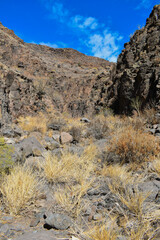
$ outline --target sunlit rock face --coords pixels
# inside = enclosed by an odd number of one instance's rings
[[[154,103],[158,109],[160,106],[160,5],[156,5],[150,15],[146,22],[146,26],[141,29],[136,31],[131,38],[129,42],[124,45],[125,48],[119,56],[117,64],[116,74],[114,80],[113,86],[109,89],[109,104],[116,112],[121,113],[129,113],[132,109],[131,102],[137,98],[143,108],[147,104]]]
[[[106,97],[108,88],[112,83],[112,79],[115,68],[115,64],[99,58],[87,56],[73,49],[55,49],[45,46],[25,43],[18,37],[12,31],[0,24],[0,104],[4,122],[14,119],[18,116],[44,110],[49,107],[57,109],[61,112],[71,112],[73,116],[82,115],[93,112],[99,111],[106,103]]]

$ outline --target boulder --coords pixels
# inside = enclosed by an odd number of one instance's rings
[[[62,214],[49,212],[50,213],[47,213],[45,221],[46,225],[48,225],[50,227],[54,228],[58,230],[65,230],[69,228],[72,224],[72,222],[71,218],[66,215]]]
[[[66,132],[62,132],[60,136],[60,143],[63,144],[71,143],[73,141],[73,137],[68,133]]]
[[[48,137],[45,137],[44,141],[43,142],[43,147],[44,145],[45,149],[50,150],[51,150],[51,151],[60,147],[60,144],[52,138]]]
[[[30,156],[37,156],[35,157],[43,156],[43,155],[45,151],[44,147],[41,145],[35,137],[29,137],[20,142],[14,145],[15,151],[15,155],[19,156],[21,160]]]

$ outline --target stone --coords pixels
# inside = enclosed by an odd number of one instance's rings
[[[102,215],[97,213],[98,214],[93,215],[93,219],[94,221],[98,221],[102,219]]]
[[[66,132],[62,132],[60,136],[60,143],[63,144],[71,143],[73,141],[73,137],[68,133]]]
[[[23,161],[23,158],[26,158],[30,156],[43,156],[43,154],[45,151],[45,149],[43,147],[38,141],[35,137],[29,137],[20,142],[14,145],[15,151],[20,157]]]
[[[45,137],[44,142],[43,140],[43,145],[47,150],[51,150],[51,151],[60,147],[60,144],[52,138],[48,137]]]
[[[35,217],[35,218],[31,220],[30,225],[30,227],[35,227],[39,224],[40,220],[40,216],[39,216]]]
[[[8,224],[3,224],[0,228],[0,233],[3,233],[8,234],[10,230],[10,225]]]
[[[147,181],[142,183],[141,184],[140,182],[138,186],[140,190],[146,194],[148,193],[149,195],[146,200],[147,201],[155,201],[157,196],[158,196],[159,188],[156,183],[156,181]]]
[[[76,154],[79,156],[81,156],[84,150],[84,148],[83,147],[72,145],[74,146],[69,146],[67,150],[69,153]]]
[[[49,130],[50,129],[51,129],[55,131],[57,131],[55,130],[59,131],[61,127],[61,125],[59,124],[52,123],[47,126]]]
[[[46,230],[40,230],[42,231],[37,231],[26,233],[25,233],[22,235],[14,239],[17,240],[57,240],[57,239],[54,234],[54,233],[51,232]]]
[[[91,121],[89,119],[85,118],[81,118],[80,121],[86,123],[90,123]]]
[[[43,164],[45,162],[45,158],[40,156],[41,157],[33,157],[31,156],[27,158],[25,162],[25,166],[28,166],[33,168],[36,167],[34,168],[39,168],[41,164]]]
[[[59,142],[60,140],[60,134],[53,134],[52,137],[55,141]]]
[[[72,222],[71,218],[66,215],[62,214],[49,212],[46,217],[45,222],[47,225],[58,230],[65,230],[69,228],[72,224]]]

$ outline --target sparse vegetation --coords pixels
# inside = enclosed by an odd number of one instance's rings
[[[102,115],[98,115],[100,116],[96,116],[94,120],[92,121],[88,130],[88,132],[87,136],[91,136],[95,138],[96,139],[101,139],[107,136],[107,135],[109,131],[108,123],[107,118]]]
[[[46,158],[46,160],[42,166],[45,175],[47,180],[50,182],[66,182],[75,181],[80,183],[86,179],[90,176],[90,174],[94,172],[96,166],[95,162],[96,148],[95,146],[90,146],[85,149],[83,153],[80,157],[76,154],[73,154],[68,152],[62,153],[62,155],[60,159],[56,156],[48,155]]]
[[[153,173],[158,177],[160,173],[159,155],[160,151],[158,138],[146,132],[144,127],[155,120],[149,118],[149,114],[147,110],[139,113],[136,111],[132,117],[108,115],[100,114],[94,117],[90,123],[82,123],[79,118],[72,118],[67,114],[58,114],[52,109],[48,109],[47,113],[40,113],[36,116],[23,118],[19,118],[19,126],[28,131],[38,131],[42,133],[42,139],[44,135],[52,137],[56,132],[66,131],[72,135],[75,142],[82,151],[76,150],[76,145],[71,144],[70,147],[75,149],[72,154],[69,150],[69,146],[65,145],[61,146],[60,155],[55,155],[50,152],[46,153],[44,161],[37,161],[37,168],[33,170],[37,172],[36,178],[32,170],[21,166],[15,167],[8,176],[5,173],[1,186],[1,201],[6,211],[16,215],[21,214],[29,207],[31,203],[36,203],[37,192],[39,184],[41,180],[51,188],[51,193],[54,200],[53,209],[66,213],[78,222],[84,223],[88,218],[91,223],[85,227],[85,232],[81,231],[82,237],[86,240],[116,240],[120,236],[124,236],[128,239],[134,240],[151,239],[156,235],[158,221],[159,211],[157,204],[153,202],[146,202],[152,193],[148,191],[143,191],[139,189],[139,184],[145,182],[146,174]],[[102,154],[106,156],[103,160],[99,158],[100,149],[96,145],[99,139],[108,139],[104,144]],[[103,197],[108,205],[108,201],[114,201],[114,206],[111,211],[104,207],[98,208],[101,203]],[[113,154],[113,158],[118,155],[116,163],[108,160],[108,154]],[[95,207],[96,201],[96,211],[92,214],[92,209],[89,217],[85,210]],[[107,187],[107,192],[98,192],[100,187],[104,188]],[[146,167],[146,172],[140,171]],[[96,214],[101,216],[96,219]],[[152,163],[147,166],[147,162]],[[54,130],[55,127],[60,130]],[[111,198],[107,197],[108,193]],[[87,194],[91,191],[91,195]]]
[[[20,213],[20,211],[24,210],[35,198],[37,196],[38,188],[38,181],[37,181],[35,176],[29,168],[27,169],[21,166],[17,166],[12,169],[12,170],[11,174],[7,175],[5,175],[2,182],[0,187],[0,191],[2,195],[2,199],[5,205],[7,211],[8,211],[12,214],[16,215]]]
[[[146,161],[150,161],[160,153],[159,144],[159,140],[155,137],[148,133],[143,132],[140,130],[135,130],[133,127],[129,126],[131,127],[122,128],[120,132],[110,140],[110,145],[107,151],[114,152],[120,156],[121,162],[122,163],[134,163],[141,164],[145,162]]]
[[[6,144],[4,138],[2,137],[0,137],[0,175],[6,173],[8,173],[14,164],[14,161],[12,159],[12,154],[14,150],[13,146],[10,146]]]
[[[19,125],[23,130],[31,132],[34,131],[39,131],[44,134],[45,132],[46,134],[47,128],[47,123],[48,119],[45,117],[44,113],[40,112],[38,115],[34,116],[19,117],[18,121]]]

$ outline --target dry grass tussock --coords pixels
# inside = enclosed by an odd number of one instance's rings
[[[40,112],[35,115],[31,116],[31,115],[23,117],[24,116],[19,117],[17,120],[19,125],[23,130],[31,132],[34,131],[38,131],[44,134],[47,132],[48,128],[48,124],[54,122],[55,124],[59,123],[57,124],[63,125],[64,123],[64,119],[61,114],[56,112],[55,110],[50,107],[47,108],[45,112]]]
[[[109,177],[109,181],[108,185],[112,193],[116,195],[121,202],[121,203],[127,207],[130,212],[136,216],[142,216],[143,212],[142,213],[143,208],[143,204],[146,199],[149,195],[151,193],[146,193],[140,192],[137,186],[140,181],[142,181],[142,176],[138,177],[134,177],[131,171],[129,171],[129,168],[125,166],[115,165],[111,166],[105,167],[102,170],[102,175]]]
[[[46,158],[46,160],[42,166],[44,170],[44,174],[46,178],[49,182],[69,182],[71,181],[82,182],[90,176],[94,171],[96,167],[95,158],[97,151],[95,145],[91,145],[87,147],[86,148],[81,156],[79,156],[76,154],[72,154],[68,152],[63,152],[61,158],[60,158],[56,156],[48,155]]]
[[[88,181],[84,180],[84,181],[78,184],[67,186],[66,185],[65,189],[59,189],[59,190],[55,192],[55,196],[57,203],[61,205],[61,207],[71,214],[75,217],[81,216],[80,215],[83,210],[84,206],[83,197],[91,186],[93,182],[93,178],[92,181]]]
[[[152,171],[156,172],[160,177],[160,158],[156,159],[152,162]]]
[[[108,148],[108,151],[112,152],[120,156],[120,159],[121,163],[135,163],[140,164],[146,161],[150,161],[160,154],[159,140],[155,137],[148,133],[143,132],[140,130],[135,130],[133,127],[129,126],[131,127],[126,127],[121,129],[117,135],[113,136],[110,142],[110,144]]]
[[[91,240],[115,240],[120,236],[119,233],[116,223],[116,217],[111,217],[110,219],[106,221],[102,224],[102,222],[99,226],[95,226],[84,233],[84,236]]]
[[[40,112],[40,113],[34,116],[19,117],[18,122],[19,125],[23,130],[31,132],[34,131],[38,131],[42,133],[42,134],[46,133],[47,129],[47,123],[48,121],[44,114]]]
[[[8,210],[11,214],[15,214],[15,215],[19,214],[22,210],[28,206],[29,206],[30,202],[34,200],[37,196],[38,182],[35,176],[29,168],[27,169],[21,166],[18,166],[14,167],[10,175],[5,175],[0,187],[0,191],[2,194],[2,199],[5,205],[7,212]]]

